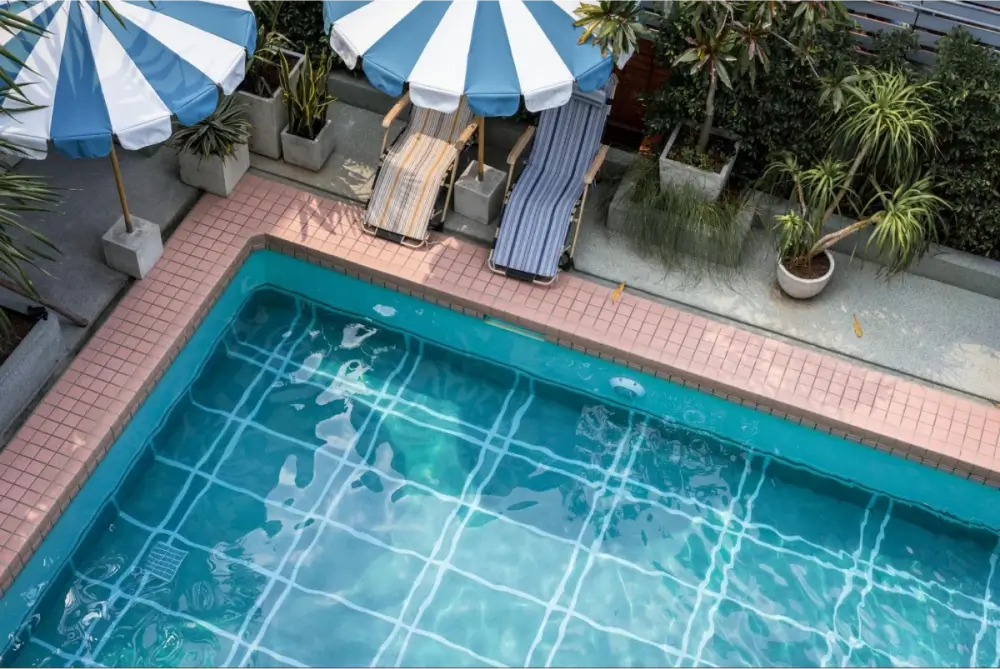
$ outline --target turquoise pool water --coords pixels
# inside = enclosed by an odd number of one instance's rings
[[[994,571],[998,536],[989,528],[997,498],[979,487],[498,328],[269,254],[256,254],[3,600],[2,622],[16,621],[2,659],[5,666],[484,666],[998,665],[1000,626]],[[637,381],[646,393],[630,402],[616,401],[606,382],[611,374]],[[833,459],[807,469],[797,458],[799,448],[840,449]],[[267,284],[268,276],[303,287],[309,274],[314,301]],[[935,512],[889,491],[902,481],[916,492]],[[464,355],[441,341],[490,355]],[[322,305],[348,302],[349,314]]]

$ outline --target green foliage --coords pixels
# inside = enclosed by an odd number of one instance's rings
[[[257,30],[256,47],[252,56],[248,57],[245,68],[245,76],[240,88],[260,97],[269,98],[274,95],[278,82],[279,55],[282,49],[290,49],[294,45],[275,27],[285,3],[276,0],[255,2],[251,4],[257,18]]]
[[[841,73],[845,76],[855,72],[855,44],[834,2],[818,20],[819,7],[803,2],[795,11],[803,10],[797,22],[789,22],[787,14],[794,6],[787,7],[776,24],[774,39],[768,41],[768,69],[760,68],[753,82],[749,76],[733,78],[732,88],[719,87],[715,101],[715,125],[741,137],[742,143],[732,182],[735,186],[744,187],[759,177],[770,159],[780,152],[789,151],[808,162],[819,159],[826,150],[829,133],[816,100],[823,85],[818,75]],[[685,68],[671,68],[670,76],[659,90],[645,96],[647,134],[670,133],[680,121],[703,118],[708,93],[703,81]],[[668,68],[685,50],[688,25],[676,12],[665,19],[654,41],[657,61]]]
[[[867,157],[873,159],[880,175],[887,175],[897,182],[905,181],[919,169],[936,139],[934,125],[937,119],[928,98],[934,86],[932,82],[914,83],[899,70],[881,70],[866,68],[843,107],[835,134],[843,153],[856,155],[855,162],[859,164]]]
[[[58,192],[39,177],[18,174],[9,170],[3,170],[0,174],[0,277],[12,282],[27,295],[38,298],[38,294],[26,270],[29,266],[45,272],[38,262],[42,260],[53,261],[58,250],[46,237],[23,222],[21,218],[24,213],[50,210],[59,201]],[[9,332],[10,323],[0,309],[0,337]]]
[[[806,169],[795,156],[786,154],[771,164],[765,176],[789,188],[797,207],[775,218],[773,229],[777,235],[779,252],[788,267],[808,266],[813,258],[842,240],[868,227],[874,227],[868,241],[886,261],[885,272],[890,275],[903,271],[923,254],[936,238],[938,221],[945,202],[932,192],[935,186],[933,177],[919,174],[936,137],[932,125],[935,116],[924,96],[933,88],[930,84],[912,82],[899,70],[879,71],[869,68],[859,73],[856,84],[845,90],[846,99],[829,120],[835,129],[830,154]],[[835,213],[853,200],[855,205],[848,209],[861,212],[858,221],[826,234],[824,228]],[[856,182],[865,175],[873,195],[867,203],[858,206],[859,197]],[[879,186],[876,175],[895,185],[889,189]]]
[[[939,154],[934,161],[937,175],[942,184],[941,193],[952,207],[946,216],[946,234],[943,241],[949,246],[989,258],[1000,260],[1000,95],[1000,56],[995,50],[978,45],[968,33],[957,31],[941,39],[937,45],[937,61],[934,74],[937,85],[932,95],[932,102],[939,116],[936,128],[938,135]]]
[[[237,145],[247,144],[251,127],[250,121],[243,116],[244,106],[235,104],[233,95],[223,98],[214,112],[194,125],[182,127],[175,131],[171,139],[172,146],[179,152],[183,151],[196,154],[203,159],[213,156],[225,157],[234,156]]]
[[[39,297],[26,270],[29,266],[45,271],[38,263],[42,260],[53,260],[53,254],[59,251],[46,237],[23,222],[20,217],[27,212],[50,210],[59,201],[58,192],[39,177],[21,175],[6,169],[0,171],[0,277],[12,282],[22,291],[31,297]],[[0,97],[17,104],[4,106],[0,112],[11,116],[41,107],[30,102],[30,86],[17,84],[4,67],[0,69]],[[46,31],[9,10],[0,9],[0,31],[10,34],[18,33],[40,35],[45,38]],[[22,60],[4,46],[0,45],[0,64],[26,67]],[[0,140],[0,150],[15,155],[24,154],[18,146],[7,140]],[[10,332],[10,324],[4,312],[0,309],[0,337]],[[105,8],[116,16],[114,9],[106,2],[99,2],[98,10]]]
[[[280,78],[289,119],[289,133],[314,141],[326,123],[328,107],[337,99],[328,92],[327,79],[334,60],[328,51],[315,58],[311,57],[308,49],[306,49],[296,81],[291,81],[291,71],[294,66],[284,54],[280,54],[281,63]]]
[[[582,3],[574,12],[577,19],[574,23],[574,27],[585,27],[584,31],[579,40],[580,45],[589,40],[599,48],[603,58],[610,52],[616,62],[622,55],[634,52],[637,48],[639,38],[645,36],[647,30],[640,20],[645,13],[639,0],[601,0],[595,3]]]
[[[279,21],[278,28],[291,42],[295,51],[303,53],[308,49],[313,53],[321,53],[329,50],[329,41],[324,29],[322,2],[313,0],[292,2],[282,2],[278,3],[284,5]]]
[[[741,213],[747,205],[745,199],[708,201],[691,186],[661,188],[656,159],[638,157],[626,177],[634,183],[628,195],[628,207],[624,214],[624,234],[640,254],[654,257],[668,265],[684,264],[687,270],[703,269],[718,273],[738,265],[743,252],[744,232],[740,224]]]
[[[815,75],[814,60],[824,35],[842,26],[846,19],[846,11],[841,3],[824,1],[806,3],[784,2],[779,0],[698,2],[685,0],[677,3],[661,30],[664,38],[660,55],[670,54],[665,63],[681,70],[682,74],[700,81],[705,90],[703,112],[685,118],[700,119],[702,124],[697,147],[700,152],[705,150],[717,114],[716,101],[720,82],[725,93],[742,85],[754,90],[759,77],[770,74],[774,56],[800,61]]]

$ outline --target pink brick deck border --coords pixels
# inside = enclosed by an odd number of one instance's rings
[[[611,290],[576,276],[564,275],[552,288],[542,288],[497,276],[485,268],[487,250],[452,238],[439,238],[425,250],[415,251],[362,234],[359,229],[360,209],[248,175],[228,200],[205,195],[167,243],[163,257],[147,278],[134,285],[0,455],[0,592],[5,591],[203,317],[252,248],[270,247],[466,312],[503,318],[544,333],[549,339],[745,403],[1000,488],[1000,409],[783,343],[628,294],[612,303]]]

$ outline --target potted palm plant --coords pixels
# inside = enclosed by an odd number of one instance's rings
[[[198,123],[180,128],[172,135],[171,144],[178,154],[181,180],[187,184],[227,198],[249,167],[249,155],[248,142],[251,126],[244,114],[245,109],[235,103],[235,96],[226,96],[214,112]]]
[[[301,68],[297,81],[291,82],[292,68],[285,56],[281,54],[281,80],[287,112],[288,124],[281,133],[282,151],[286,162],[314,171],[319,171],[334,150],[334,138],[332,122],[328,117],[329,106],[337,99],[327,90],[327,79],[333,64],[332,54],[321,55],[316,62],[311,58],[307,49],[301,61]]]
[[[789,182],[796,206],[775,217],[773,227],[778,239],[778,282],[785,294],[802,300],[818,295],[829,282],[835,268],[830,248],[847,238],[870,228],[868,243],[873,245],[885,261],[885,271],[891,275],[902,271],[922,256],[936,236],[939,216],[946,203],[933,193],[933,178],[919,173],[921,159],[934,143],[934,113],[923,95],[930,84],[914,84],[901,72],[869,70],[854,76],[834,115],[835,131],[834,152],[815,166],[803,169],[793,156],[786,155],[771,164],[767,172]],[[861,217],[840,227],[830,229],[834,216],[845,203],[854,203]],[[864,179],[873,195],[861,207],[855,184]],[[893,184],[889,187],[879,186],[879,180]]]
[[[276,0],[253,2],[258,22],[257,47],[246,63],[246,74],[235,95],[251,125],[249,151],[275,159],[281,158],[281,144],[280,135],[288,120],[280,79],[281,57],[291,64],[290,82],[296,81],[302,55],[291,50],[289,41],[277,30],[278,19],[284,3]]]
[[[842,3],[828,0],[804,3],[768,0],[742,1],[719,0],[710,2],[685,0],[669,4],[668,24],[683,37],[684,46],[672,61],[675,68],[688,68],[688,75],[701,78],[706,88],[704,115],[700,123],[687,120],[677,124],[668,138],[659,161],[661,185],[693,185],[709,200],[717,199],[725,188],[737,159],[740,147],[740,138],[715,125],[716,98],[720,88],[731,89],[739,78],[746,77],[750,86],[755,83],[758,66],[766,71],[769,67],[769,43],[776,38],[795,47],[802,57],[808,59],[808,42],[819,26],[843,19],[847,13]]]

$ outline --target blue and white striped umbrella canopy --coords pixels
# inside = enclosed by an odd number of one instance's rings
[[[580,0],[404,0],[324,1],[324,15],[333,48],[352,70],[361,57],[364,72],[373,85],[389,95],[398,96],[407,82],[413,104],[443,112],[455,111],[463,94],[474,113],[484,116],[510,116],[517,112],[522,95],[528,110],[535,112],[567,104],[575,84],[585,92],[604,86],[612,71],[612,56],[602,57],[597,46],[577,43],[584,29],[574,27],[574,12]]]
[[[0,2],[0,7],[16,13],[46,30],[40,37],[23,31],[12,35],[0,34],[8,49],[24,62],[25,68],[9,61],[0,64],[23,88],[26,98],[43,108],[0,116],[0,137],[20,145],[30,157],[44,158],[50,140],[57,151],[74,158],[108,156],[113,134],[125,149],[138,149],[168,140],[171,134],[171,116],[186,126],[201,120],[217,107],[219,91],[230,94],[244,77],[245,58],[255,47],[256,23],[246,0],[148,1],[113,0],[112,5],[122,20],[97,3],[68,0]],[[1,103],[10,110],[20,104],[9,97]]]

